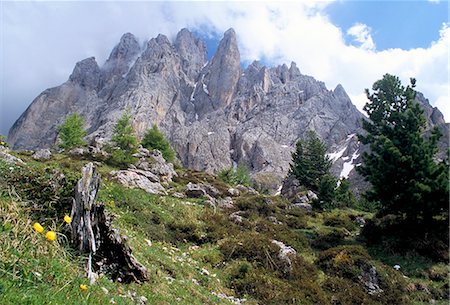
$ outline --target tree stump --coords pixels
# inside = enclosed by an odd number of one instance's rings
[[[146,281],[148,277],[146,268],[137,261],[131,253],[132,251],[121,236],[118,230],[112,228],[112,221],[105,209],[105,205],[96,203],[96,197],[100,182],[100,175],[95,174],[95,169],[92,163],[88,163],[82,170],[82,177],[78,182],[76,186],[71,215],[72,220],[71,225],[71,241],[80,252],[89,254],[88,268],[88,276],[91,282],[95,281],[95,275],[92,271],[92,268],[108,273],[114,280],[125,282],[129,282],[133,281],[138,282]]]

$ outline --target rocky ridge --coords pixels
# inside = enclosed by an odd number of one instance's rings
[[[127,33],[122,37],[104,65],[100,67],[94,58],[88,58],[77,63],[68,81],[58,87],[47,89],[37,97],[15,123],[9,133],[8,140],[14,149],[32,149],[53,147],[57,141],[56,126],[62,123],[68,114],[78,112],[85,118],[89,139],[94,142],[103,141],[111,136],[112,126],[124,111],[128,110],[132,116],[134,129],[139,137],[153,124],[157,124],[166,135],[183,165],[193,169],[214,172],[241,162],[247,165],[256,179],[270,188],[276,189],[286,174],[296,141],[309,130],[315,130],[327,145],[334,162],[333,172],[338,176],[349,176],[358,160],[360,148],[355,135],[360,131],[362,115],[355,107],[341,85],[332,90],[327,89],[324,83],[302,74],[295,63],[269,68],[256,61],[242,69],[236,34],[233,29],[228,30],[224,35],[213,58],[208,62],[205,43],[183,28],[172,43],[164,34],[151,39],[142,48],[133,34]],[[427,115],[436,125],[443,122],[442,113],[428,105],[431,110]]]

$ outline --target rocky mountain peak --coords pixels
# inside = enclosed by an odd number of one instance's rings
[[[137,39],[134,35],[130,33],[125,33],[121,38],[118,44],[114,48],[111,53],[107,61],[107,62],[116,60],[121,62],[121,60],[126,61],[130,59],[135,57],[140,51],[140,47],[139,43]]]
[[[225,33],[210,64],[207,68],[205,75],[206,83],[211,100],[212,108],[215,110],[230,104],[232,98],[241,73],[240,64],[240,55],[237,43],[236,33],[233,29],[229,29]]]
[[[130,68],[141,52],[141,48],[137,39],[134,35],[130,33],[125,33],[121,38],[119,42],[113,49],[108,59],[102,68],[103,73],[102,76],[102,87],[115,83],[119,79],[128,72]]]
[[[332,91],[328,90],[324,83],[301,73],[295,63],[268,68],[256,60],[242,72],[236,33],[232,28],[225,32],[212,59],[208,64],[205,44],[187,29],[181,29],[172,45],[166,36],[160,35],[148,41],[142,53],[136,38],[128,33],[122,36],[104,66],[100,69],[93,57],[77,63],[68,81],[60,86],[46,90],[39,95],[11,128],[7,141],[16,149],[32,149],[55,146],[57,135],[56,127],[70,113],[77,112],[85,118],[89,140],[110,138],[114,124],[126,108],[130,112],[136,134],[140,136],[155,123],[165,133],[183,165],[192,169],[214,172],[241,162],[247,165],[256,179],[270,183],[267,188],[277,188],[288,171],[292,152],[298,139],[302,138],[308,130],[314,130],[329,148],[335,162],[335,173],[342,176],[343,167],[355,166],[360,150],[355,134],[360,133],[362,115],[351,102],[343,87],[339,85]],[[439,110],[426,110],[428,119],[435,123],[444,122]]]
[[[199,39],[194,36],[188,29],[184,28],[178,33],[174,43],[174,46],[178,52],[182,60],[182,68],[184,72],[191,80],[195,80],[201,70],[205,64],[207,60],[207,51],[205,43]]]
[[[99,85],[101,71],[94,57],[90,57],[78,62],[77,62],[72,73],[69,78],[69,82],[70,81],[79,85],[89,90],[97,90]]]

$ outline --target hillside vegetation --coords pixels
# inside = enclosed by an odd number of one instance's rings
[[[67,239],[68,227],[62,218],[71,211],[74,184],[80,178],[81,168],[92,159],[81,157],[71,157],[65,154],[53,154],[48,161],[35,161],[26,151],[15,154],[27,164],[11,164],[0,160],[0,214],[2,218],[0,231],[0,304],[253,304],[428,304],[431,300],[436,304],[448,304],[448,264],[437,262],[413,252],[400,255],[387,252],[385,248],[376,245],[368,247],[360,236],[361,226],[372,217],[371,213],[350,209],[314,210],[308,213],[278,196],[270,196],[254,192],[249,188],[232,198],[233,204],[226,209],[211,205],[207,198],[178,198],[189,182],[213,185],[219,192],[218,199],[224,198],[230,186],[217,177],[180,168],[176,169],[178,176],[165,186],[168,195],[153,195],[139,189],[127,188],[109,178],[113,167],[97,161],[97,171],[103,176],[97,200],[106,204],[108,212],[114,216],[114,224],[126,238],[137,260],[147,268],[150,279],[143,283],[124,283],[110,280],[107,272],[99,274],[97,281],[91,285],[86,277],[86,258],[73,249]],[[44,233],[49,230],[57,231],[57,239],[53,241],[46,240]],[[45,228],[43,233],[36,232],[32,227],[37,221]]]

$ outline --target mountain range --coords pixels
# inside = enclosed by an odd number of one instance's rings
[[[331,90],[326,87],[324,83],[302,73],[295,63],[268,68],[256,60],[244,69],[241,63],[236,34],[233,29],[226,30],[213,57],[208,61],[206,44],[187,29],[182,29],[172,42],[165,36],[161,34],[141,45],[135,36],[129,33],[123,35],[105,63],[101,67],[93,57],[77,62],[68,80],[58,87],[47,89],[36,98],[10,129],[8,141],[14,149],[33,149],[53,147],[57,140],[57,126],[62,123],[67,115],[76,112],[85,118],[89,141],[93,144],[103,142],[111,136],[113,125],[125,110],[132,116],[134,130],[139,138],[154,124],[158,125],[170,142],[182,164],[188,168],[213,172],[241,163],[245,164],[251,171],[256,181],[271,189],[276,189],[287,173],[295,143],[310,130],[314,130],[328,147],[329,155],[333,162],[333,172],[336,176],[347,177],[359,181],[353,170],[360,162],[362,148],[355,135],[362,132],[361,122],[364,117],[356,108],[341,85]],[[444,139],[441,143],[442,148],[448,147],[448,127],[440,110],[432,107],[422,94],[418,92],[417,101],[423,106],[429,127],[437,125],[443,127]]]

